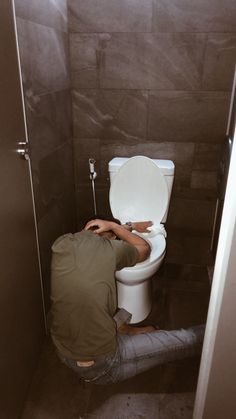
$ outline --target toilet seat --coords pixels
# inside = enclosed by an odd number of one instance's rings
[[[137,264],[132,267],[126,267],[119,271],[116,271],[116,279],[124,284],[129,285],[136,285],[142,283],[146,278],[150,278],[157,270],[161,263],[165,255],[166,245],[166,241],[164,235],[159,234],[150,239],[146,239],[149,243],[151,247],[151,252],[149,258],[142,262]]]
[[[154,225],[159,225],[163,218],[167,209],[168,203],[168,188],[165,179],[158,166],[149,158],[142,156],[136,156],[127,160],[121,167],[115,176],[111,185],[109,198],[111,210],[114,217],[119,219],[123,223],[130,221],[138,221],[151,220]]]

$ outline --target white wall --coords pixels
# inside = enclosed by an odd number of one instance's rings
[[[235,419],[236,415],[236,396],[235,392],[236,382],[236,273],[236,134],[235,137],[232,153],[227,187],[218,246],[212,286],[212,290],[209,308],[208,317],[197,391],[194,414],[193,419]]]

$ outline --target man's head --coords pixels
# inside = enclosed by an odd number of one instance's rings
[[[117,219],[112,216],[100,215],[97,214],[97,215],[92,216],[87,219],[84,225],[84,228],[90,222],[94,220],[102,220],[117,223],[115,224],[121,225],[121,222]],[[110,230],[108,231],[106,231],[98,233],[100,236],[105,237],[109,239],[115,239],[117,238],[115,234]],[[90,229],[87,230],[95,231],[98,229],[98,225],[94,225],[88,228]]]

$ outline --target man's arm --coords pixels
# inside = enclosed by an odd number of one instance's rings
[[[147,229],[153,225],[153,222],[151,221],[140,221],[138,222],[130,222],[126,224],[124,224],[124,227],[130,231],[135,230],[138,232],[143,233],[147,233],[151,232]]]
[[[93,233],[99,234],[105,232],[111,231],[119,238],[136,247],[139,256],[138,258],[138,262],[141,262],[147,259],[150,254],[150,247],[147,241],[137,235],[132,233],[127,229],[123,226],[111,221],[108,221],[97,219],[90,221],[85,225],[85,230],[91,229],[90,228],[95,226],[99,227]]]

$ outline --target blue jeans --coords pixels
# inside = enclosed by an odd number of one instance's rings
[[[78,367],[75,360],[64,358],[60,356],[61,360],[68,366],[78,373],[79,377],[86,382],[92,382],[95,384],[104,384],[115,383],[133,377],[158,365],[198,355],[201,353],[202,344],[204,336],[205,326],[201,325],[192,327],[187,329],[174,330],[170,331],[159,330],[152,332],[137,335],[117,334],[117,348],[116,353],[110,356],[100,357],[91,367]]]

